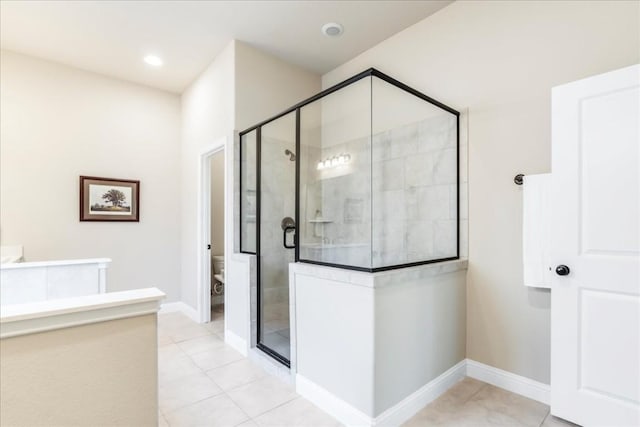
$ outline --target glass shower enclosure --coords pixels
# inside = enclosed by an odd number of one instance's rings
[[[288,264],[294,261],[368,272],[375,272],[455,259],[459,258],[459,112],[374,69],[369,69],[300,103],[281,114],[240,133],[240,250],[258,255],[257,346],[288,366],[290,357]]]

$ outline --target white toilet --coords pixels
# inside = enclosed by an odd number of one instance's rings
[[[212,267],[213,271],[212,284],[212,295],[223,295],[224,291],[224,282],[225,284],[224,275],[224,255],[212,255]]]

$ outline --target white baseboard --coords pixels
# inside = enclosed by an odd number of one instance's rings
[[[537,401],[549,405],[550,401],[550,386],[546,384],[506,371],[468,359],[467,358],[466,371],[467,376],[471,377],[490,384]]]
[[[297,373],[296,378],[296,391],[308,400],[347,426],[373,426],[373,419],[352,406],[325,389],[301,375]]]
[[[466,358],[442,374],[375,418],[369,416],[307,378],[299,374],[296,375],[296,391],[301,395],[332,416],[342,423],[348,426],[363,426],[378,427],[397,426],[407,421],[428,404],[437,398],[466,376],[479,380],[548,405],[550,398],[550,386],[525,377],[483,364]]]
[[[166,303],[162,304],[160,309],[159,314],[174,312],[179,312],[185,315],[195,322],[200,324],[200,321],[198,313],[195,309],[183,302],[174,302],[170,303]]]
[[[247,342],[242,338],[228,329],[225,329],[224,334],[225,342],[234,349],[239,352],[247,358],[248,354]]]
[[[463,360],[404,399],[400,402],[376,417],[373,421],[373,426],[387,426],[392,427],[401,425],[412,417],[428,404],[437,398],[458,382],[465,378],[466,370],[466,360]]]
[[[378,416],[374,418],[367,415],[323,388],[301,375],[296,375],[296,388],[297,392],[347,426],[376,426],[393,427],[398,426],[410,419],[425,406],[445,392],[452,386],[465,377],[466,361],[463,360],[424,386]]]

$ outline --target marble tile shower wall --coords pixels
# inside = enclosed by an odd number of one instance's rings
[[[288,264],[294,261],[294,251],[283,249],[281,221],[286,216],[295,217],[295,162],[290,161],[284,153],[286,149],[295,151],[295,143],[290,141],[284,141],[263,136],[262,140],[261,163],[261,210],[260,221],[261,237],[260,241],[261,251],[261,275],[265,320],[273,320],[288,316]]]
[[[370,267],[371,242],[370,193],[371,188],[370,161],[370,146],[368,138],[361,138],[322,150],[312,146],[306,146],[301,150],[305,154],[301,168],[301,173],[308,175],[300,180],[310,184],[303,184],[301,193],[302,199],[300,216],[301,224],[300,259],[363,267]],[[316,165],[319,160],[339,155],[348,152],[351,156],[351,163],[335,169],[317,170]],[[315,222],[322,220],[326,222]]]
[[[457,209],[457,186],[456,123],[455,116],[447,114],[377,134],[373,136],[372,171],[373,210],[372,262],[375,267],[452,257],[456,256],[457,246],[456,235],[458,214]]]
[[[302,258],[332,263],[365,267],[378,267],[456,256],[456,231],[458,216],[456,178],[456,119],[447,114],[373,135],[371,142],[365,137],[325,149],[317,158],[325,158],[345,152],[351,155],[352,163],[338,170],[328,171],[317,171],[308,188],[300,220],[310,221],[316,216],[332,221],[303,228],[301,251]],[[466,135],[460,135],[460,196],[461,200],[460,219],[460,256],[466,258]]]
[[[235,158],[240,158],[240,168],[234,168],[234,212],[241,212],[242,217],[238,217],[234,216],[234,229],[240,228],[240,235],[234,233],[234,247],[249,252],[256,252],[256,232],[257,228],[256,219],[257,198],[256,183],[256,156],[255,131],[251,134],[245,135],[246,142],[237,141],[234,145],[234,154]],[[242,158],[240,155],[242,150]]]

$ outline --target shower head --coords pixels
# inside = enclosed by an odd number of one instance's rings
[[[296,156],[295,153],[294,153],[288,149],[286,149],[284,153],[286,154],[284,155],[288,155],[290,156],[289,159],[290,161],[294,161],[296,160]]]

